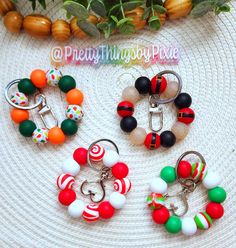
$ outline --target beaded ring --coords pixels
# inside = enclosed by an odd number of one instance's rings
[[[60,190],[58,197],[59,202],[63,205],[68,207],[68,214],[74,218],[78,218],[82,216],[85,221],[94,222],[100,218],[105,219],[111,219],[116,210],[120,209],[125,205],[126,199],[125,195],[131,190],[131,181],[127,178],[129,171],[128,165],[120,161],[119,151],[118,148],[114,142],[108,139],[101,139],[92,143],[87,150],[81,147],[76,149],[73,154],[73,158],[69,159],[63,164],[62,169],[63,173],[57,179],[57,185]],[[86,205],[83,200],[76,199],[76,194],[74,190],[75,177],[80,173],[80,166],[88,165],[100,173],[100,180],[89,182],[86,180],[81,184],[80,191],[82,195],[89,197],[92,203]],[[111,193],[108,200],[104,200],[106,196],[105,186],[104,182],[112,178],[113,177],[115,178],[114,185],[114,192]],[[106,149],[98,143],[103,141],[111,143],[115,148],[116,151]],[[98,199],[96,197],[97,194],[94,190],[96,184],[100,186],[103,195]],[[90,162],[102,162],[103,166],[99,169]],[[88,185],[93,185],[93,190],[88,189]]]
[[[130,133],[130,140],[135,145],[139,145],[144,144],[147,149],[156,149],[161,146],[168,148],[174,145],[176,141],[184,139],[188,133],[189,127],[188,125],[193,122],[195,115],[193,110],[189,108],[192,102],[192,99],[190,95],[186,93],[180,93],[182,88],[182,79],[176,72],[167,70],[159,73],[150,80],[146,77],[139,77],[135,82],[135,86],[129,86],[123,90],[122,97],[123,101],[118,104],[117,111],[118,115],[122,117],[120,124],[121,129],[125,132]],[[140,99],[140,95],[149,94],[149,128],[153,131],[147,134],[144,128],[137,127],[137,120],[132,116],[134,112],[134,104]],[[177,121],[172,127],[171,131],[164,131],[159,135],[157,132],[161,131],[163,127],[163,108],[159,105],[173,102],[174,101],[175,105],[178,110]],[[153,115],[155,114],[160,116],[160,127],[156,128],[153,127]],[[164,76],[166,74],[171,74],[175,76],[178,82],[168,82]],[[168,99],[161,99],[160,96],[164,92]]]
[[[154,178],[150,185],[151,194],[147,198],[147,203],[150,209],[153,210],[152,217],[155,223],[160,224],[164,224],[166,230],[170,233],[177,233],[181,231],[183,234],[188,236],[196,233],[197,229],[204,230],[209,229],[213,222],[213,220],[221,218],[224,213],[224,209],[221,204],[226,198],[226,193],[224,189],[219,186],[221,179],[219,175],[208,170],[206,166],[206,163],[202,155],[194,151],[187,151],[178,160],[175,167],[167,166],[162,169],[160,173],[160,177]],[[188,211],[189,206],[188,205],[187,195],[193,192],[201,182],[208,191],[208,198],[211,202],[206,205],[206,210],[196,214],[194,218],[190,217],[183,217]],[[168,207],[166,202],[164,201],[171,197],[178,197],[183,201],[185,208],[182,213],[177,213],[178,207],[173,203]],[[168,186],[174,183],[179,183],[182,187],[181,191],[174,195],[168,195]],[[185,160],[182,159],[191,153],[199,157],[201,161],[191,164]],[[170,212],[174,213],[170,216]]]
[[[81,106],[84,97],[82,92],[78,89],[76,89],[76,82],[74,78],[68,75],[62,75],[61,71],[55,68],[53,68],[45,72],[39,68],[31,72],[30,79],[26,78],[14,80],[7,85],[5,89],[5,98],[10,105],[14,107],[11,111],[11,118],[15,123],[19,124],[19,130],[22,135],[26,137],[32,137],[34,143],[39,144],[46,144],[48,141],[53,144],[62,144],[65,140],[65,135],[74,135],[78,129],[78,125],[75,121],[79,121],[85,116]],[[68,104],[65,111],[66,119],[61,124],[61,128],[58,127],[58,121],[54,113],[51,108],[47,103],[46,96],[42,93],[42,89],[46,87],[47,84],[51,86],[58,86],[62,92],[66,93],[66,100]],[[38,113],[45,127],[41,128],[36,127],[36,125],[33,121],[29,120],[29,114],[28,110],[31,110],[39,107]],[[44,117],[46,114],[50,114],[55,123],[53,127],[50,127]],[[13,94],[9,97],[9,90],[16,83],[18,87],[18,91]],[[28,95],[34,95],[35,103],[29,107]],[[38,89],[39,93],[35,94]]]

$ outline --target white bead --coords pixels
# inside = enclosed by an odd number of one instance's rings
[[[116,151],[112,150],[107,150],[109,151],[106,151],[104,156],[103,159],[103,164],[108,167],[110,168],[118,162],[119,162],[119,155]]]
[[[207,189],[211,189],[217,186],[221,183],[221,178],[218,174],[214,172],[208,171],[207,175],[205,177],[202,182],[205,188]]]
[[[110,204],[116,209],[120,209],[124,206],[126,201],[126,197],[124,195],[117,192],[114,192],[110,195],[109,200]]]
[[[150,186],[151,193],[152,192],[162,194],[168,193],[167,192],[167,190],[168,186],[166,182],[162,179],[160,177],[156,177],[158,178],[155,178],[151,181]]]
[[[193,218],[189,217],[186,217],[182,219],[182,233],[185,235],[189,236],[195,234],[197,231],[197,226]]]
[[[80,200],[76,200],[70,204],[68,208],[68,213],[71,217],[75,218],[79,218],[78,217],[82,216],[83,212],[85,208],[85,203],[82,201]]]
[[[62,166],[62,169],[63,173],[72,175],[73,176],[79,175],[78,174],[80,170],[80,165],[72,158],[70,158],[66,160]]]

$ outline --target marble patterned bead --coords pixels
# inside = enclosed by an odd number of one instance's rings
[[[144,128],[138,127],[136,128],[131,132],[129,137],[132,144],[137,145],[142,145],[144,142],[147,135],[147,134]]]
[[[20,106],[27,106],[28,104],[28,99],[26,95],[24,93],[20,92],[16,92],[15,94],[11,95],[11,98],[10,98],[13,103]]]
[[[32,135],[33,142],[37,144],[46,144],[48,141],[48,130],[45,128],[38,128],[36,129],[35,129]]]
[[[82,109],[79,105],[68,105],[66,108],[66,117],[72,120],[77,121],[81,120],[83,118],[84,114],[84,113]]]
[[[140,97],[140,95],[137,89],[133,86],[129,86],[125,88],[122,93],[122,99],[126,101],[128,101],[134,104],[139,101]]]
[[[189,126],[181,122],[177,122],[179,121],[175,122],[171,129],[171,130],[174,134],[177,140],[183,140],[188,134],[189,130]]]

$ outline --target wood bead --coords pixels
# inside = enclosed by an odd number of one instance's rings
[[[9,12],[10,11],[14,10],[15,8],[15,7],[12,1],[10,0],[0,0],[0,15],[3,16]]]
[[[19,12],[15,11],[11,11],[7,13],[4,18],[4,24],[8,31],[10,31],[12,33],[19,33],[22,27],[23,19],[23,17]]]
[[[134,104],[140,99],[140,95],[137,89],[133,86],[129,86],[125,88],[122,93],[122,99],[126,101],[128,101]]]
[[[23,22],[23,26],[26,32],[27,33],[33,37],[38,38],[45,38],[51,35],[51,21],[48,17],[38,14],[33,14],[25,17]]]
[[[177,82],[175,81],[170,81],[169,83],[168,81],[167,87],[164,92],[163,94],[165,98],[172,98],[176,96],[178,90],[178,86],[179,87]]]
[[[189,131],[189,126],[185,124],[180,122],[176,122],[172,127],[171,130],[174,134],[177,140],[183,140],[187,135]]]
[[[142,145],[144,142],[147,135],[146,131],[144,131],[146,130],[140,127],[135,128],[132,132],[131,131],[129,138],[130,136],[130,140],[132,144],[137,145]]]
[[[172,20],[187,16],[190,12],[192,8],[192,0],[166,0],[164,3],[164,7],[166,8],[167,12],[168,18]]]
[[[69,22],[68,24],[65,20],[57,19],[52,25],[52,36],[53,36],[55,40],[63,42],[67,41],[70,37],[71,33]]]
[[[134,25],[136,30],[138,30],[143,29],[146,24],[146,20],[144,19],[143,21],[142,15],[143,17],[144,9],[142,7],[138,7],[130,11],[125,11],[125,14],[126,18],[132,18],[132,21],[131,21],[133,25]]]

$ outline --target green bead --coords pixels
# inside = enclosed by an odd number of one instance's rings
[[[18,84],[18,88],[19,92],[21,92],[27,95],[31,95],[31,94],[35,93],[36,89],[36,88],[30,79],[24,78],[23,80],[22,78]]]
[[[73,135],[77,132],[78,128],[78,127],[77,123],[73,120],[69,119],[65,119],[61,124],[61,128],[64,134],[67,135]]]
[[[22,135],[26,137],[31,137],[33,133],[36,128],[36,126],[34,122],[30,120],[26,120],[22,122],[21,122],[19,126],[19,130]]]
[[[166,166],[161,170],[160,175],[160,177],[167,183],[173,183],[176,179],[176,171],[174,167],[170,166]]]
[[[181,219],[180,221],[179,217],[175,216],[171,216],[168,220],[165,225],[166,230],[170,233],[178,233],[181,229],[182,224],[181,223]]]
[[[62,77],[61,78],[59,81],[58,85],[61,91],[65,92],[66,93],[72,89],[74,89],[76,86],[76,82],[74,78],[68,75],[66,75]]]
[[[221,187],[217,187],[210,189],[208,192],[208,197],[210,201],[214,202],[221,203],[225,200],[227,195],[225,190]]]

